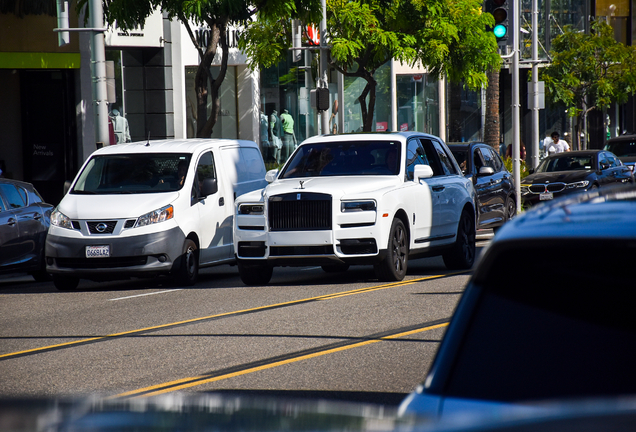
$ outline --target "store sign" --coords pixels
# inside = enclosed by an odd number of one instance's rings
[[[384,132],[388,130],[388,122],[376,122],[376,131],[379,132]]]
[[[202,47],[207,47],[208,44],[212,35],[212,33],[210,29],[206,27],[202,27],[195,30],[195,34],[196,40],[198,45]],[[238,39],[241,33],[236,29],[232,28],[228,28],[226,35],[228,47],[231,48],[238,48]]]
[[[146,19],[143,29],[139,28],[131,30],[125,31],[119,28],[115,22],[104,35],[106,47],[163,47],[163,17],[161,11],[156,11]]]

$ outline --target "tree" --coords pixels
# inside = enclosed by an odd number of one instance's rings
[[[482,13],[481,0],[327,0],[327,37],[331,46],[329,64],[345,76],[362,78],[367,82],[359,98],[364,131],[372,131],[377,81],[375,77],[377,70],[389,60],[396,59],[412,66],[419,63],[426,67],[432,78],[448,77],[451,82],[460,82],[472,89],[478,89],[487,82],[486,71],[498,68],[500,63],[495,36],[486,32],[486,26],[494,24],[492,15]],[[260,38],[262,44],[251,43],[255,51],[248,53],[254,67],[258,66],[269,67],[283,57],[278,49],[288,49],[292,42],[281,37],[280,28],[289,24],[281,21],[269,22],[260,19],[251,24],[243,35],[245,44]]]
[[[284,19],[288,21],[293,18],[314,22],[320,19],[321,9],[320,0],[262,0],[258,1],[240,0],[103,0],[105,18],[111,26],[116,20],[118,26],[124,30],[130,30],[139,26],[143,27],[146,18],[158,8],[172,19],[176,18],[185,26],[192,42],[199,53],[200,61],[195,78],[195,86],[197,98],[197,118],[206,120],[197,122],[197,137],[210,137],[217,120],[220,109],[219,90],[226,74],[228,59],[228,47],[227,32],[230,25],[244,26],[257,15],[269,19]],[[206,46],[200,46],[192,30],[192,24],[209,26],[211,35]],[[220,48],[221,58],[220,70],[216,78],[212,75],[210,67]],[[212,101],[211,112],[208,116],[208,98]],[[87,0],[80,0],[78,7],[87,5]]]
[[[622,103],[626,102],[629,96],[636,94],[636,47],[627,46],[615,40],[613,28],[604,21],[596,21],[592,23],[592,31],[589,35],[578,31],[573,26],[565,26],[564,33],[553,39],[551,54],[552,59],[551,64],[540,72],[541,79],[545,82],[548,97],[554,102],[564,104],[570,117],[576,117],[577,148],[581,148],[580,139],[583,120],[591,110],[608,108],[613,102]]]

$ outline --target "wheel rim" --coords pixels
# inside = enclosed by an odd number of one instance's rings
[[[403,227],[400,225],[396,226],[396,227],[392,241],[393,259],[395,271],[399,273],[403,272],[405,268],[406,258],[406,236]]]
[[[510,199],[508,201],[508,219],[512,219],[516,214],[516,204],[514,200]]]
[[[469,217],[463,216],[461,222],[461,233],[462,249],[467,262],[471,262],[474,258],[475,253],[474,244],[474,234],[472,228],[472,224]]]

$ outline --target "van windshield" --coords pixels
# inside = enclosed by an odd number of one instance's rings
[[[183,186],[190,162],[191,154],[172,154],[161,153],[153,154],[98,155],[92,158],[85,166],[71,192],[75,194],[111,194],[134,193],[156,193],[180,190]]]

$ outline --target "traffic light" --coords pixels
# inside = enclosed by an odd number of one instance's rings
[[[492,14],[495,20],[495,26],[491,29],[499,43],[507,42],[510,36],[509,33],[509,0],[485,0],[486,11]]]

